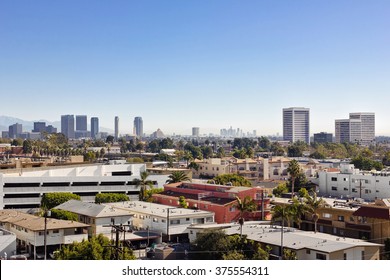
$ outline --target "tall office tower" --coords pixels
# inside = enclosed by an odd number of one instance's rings
[[[99,119],[96,117],[92,117],[91,120],[91,138],[96,139],[97,137],[98,132],[99,134]]]
[[[360,141],[361,137],[361,121],[356,119],[338,119],[340,120],[335,120],[335,142],[338,143],[344,143],[346,142],[357,143]]]
[[[199,137],[200,132],[200,128],[198,127],[193,127],[192,130],[192,136],[195,137]]]
[[[283,108],[283,139],[286,141],[295,142],[299,140],[308,143],[310,142],[310,108],[295,107],[290,108]]]
[[[351,120],[353,119],[360,120],[361,122],[361,138],[359,142],[363,145],[368,145],[372,144],[375,140],[375,113],[369,112],[359,112],[357,113],[350,113],[349,116]]]
[[[76,131],[87,131],[87,116],[85,115],[76,115]]]
[[[135,117],[134,122],[134,133],[137,137],[142,138],[143,136],[143,122],[142,117]]]
[[[32,132],[39,133],[37,132],[41,133],[46,131],[46,123],[44,122],[34,122],[34,130],[33,128]]]
[[[74,115],[62,115],[61,118],[61,133],[63,133],[67,138],[71,139],[75,139],[75,134],[74,119]]]
[[[18,136],[22,134],[22,124],[17,123],[15,124],[14,124],[10,126],[9,127],[9,132],[8,130],[9,136],[10,139],[15,138],[20,137]]]
[[[115,141],[118,141],[119,135],[119,118],[117,115],[115,118]]]

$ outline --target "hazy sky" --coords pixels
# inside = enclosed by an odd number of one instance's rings
[[[233,126],[248,131],[256,130],[259,135],[282,133],[282,108],[296,106],[311,108],[311,134],[322,131],[334,132],[334,119],[347,118],[350,111],[376,112],[376,135],[390,135],[389,115],[390,103],[390,1],[329,0],[319,1],[228,0],[192,1],[188,0],[92,1],[41,1],[1,0],[0,6],[0,114],[30,120],[45,119],[57,122],[62,114],[85,114],[99,117],[101,126],[113,128],[115,115],[119,115],[121,133],[132,131],[134,116],[143,116],[144,132],[150,133],[160,128],[164,133],[190,134],[192,126],[200,126],[201,133],[218,132],[220,128]]]

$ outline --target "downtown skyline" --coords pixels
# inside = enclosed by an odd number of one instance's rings
[[[325,3],[306,1],[281,1],[275,2],[249,1],[244,4],[233,1],[216,1],[205,3],[195,1],[139,2],[120,1],[113,3],[89,1],[70,1],[59,3],[40,1],[33,4],[27,1],[1,1],[0,6],[0,94],[4,105],[0,107],[0,114],[30,120],[60,121],[61,115],[70,114],[99,118],[99,125],[114,130],[114,116],[120,119],[120,133],[132,133],[134,116],[143,116],[144,132],[150,134],[159,128],[166,134],[191,134],[192,127],[200,127],[200,134],[219,134],[219,130],[230,126],[247,131],[256,130],[258,135],[282,135],[282,109],[290,107],[310,107],[310,135],[323,131],[334,133],[336,119],[344,118],[351,112],[376,112],[376,135],[390,135],[390,128],[387,124],[390,84],[388,77],[390,70],[389,38],[386,34],[390,21],[386,12],[390,7],[389,1],[374,1],[368,5],[366,1],[329,1]]]

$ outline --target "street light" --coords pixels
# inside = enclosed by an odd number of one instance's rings
[[[50,217],[51,215],[51,211],[45,209],[44,216],[44,260],[48,259],[47,258],[47,217]]]

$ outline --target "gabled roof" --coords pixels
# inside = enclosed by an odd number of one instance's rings
[[[77,200],[70,200],[54,208],[56,209],[65,210],[74,213],[90,217],[99,218],[107,217],[128,216],[133,216],[129,212],[120,209],[105,205],[92,203],[84,202]]]
[[[0,222],[4,223],[8,223],[25,228],[32,231],[44,231],[45,221],[45,217],[36,216],[13,210],[0,210]],[[47,218],[47,229],[50,230],[56,229],[77,228],[84,228],[89,227],[89,225],[73,221],[64,220],[60,220],[52,218]]]

